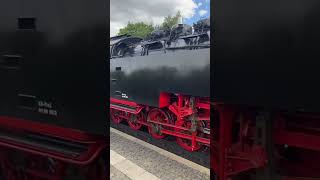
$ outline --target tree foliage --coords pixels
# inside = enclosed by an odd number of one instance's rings
[[[154,29],[153,25],[144,23],[144,22],[133,23],[129,22],[126,27],[125,27],[121,29],[120,30],[118,34],[119,35],[127,34],[132,36],[144,38],[154,30]]]
[[[181,13],[182,12],[178,11],[175,16],[173,16],[169,15],[165,17],[164,21],[161,26],[161,29],[168,29],[172,28],[172,26],[176,25],[178,23],[179,19],[180,16],[181,18]]]
[[[118,34],[119,35],[127,34],[132,36],[144,38],[154,30],[157,29],[169,29],[173,26],[178,23],[179,19],[180,15],[181,17],[181,12],[179,11],[173,16],[169,15],[165,17],[164,22],[160,25],[154,26],[151,24],[147,24],[143,22],[139,22],[135,23],[128,22],[127,26],[121,29],[120,30]]]

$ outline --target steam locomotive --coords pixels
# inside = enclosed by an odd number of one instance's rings
[[[112,121],[116,123],[123,121],[127,121],[130,127],[135,130],[139,130],[144,125],[148,127],[148,131],[152,137],[159,139],[168,135],[175,136],[178,144],[185,149],[189,151],[195,151],[200,149],[201,147],[210,145],[210,33],[210,19],[204,19],[191,26],[184,24],[178,24],[167,30],[156,30],[144,39],[127,35],[117,36],[110,38],[110,116]]]
[[[258,180],[265,180],[284,179],[288,180],[299,179],[320,179],[320,113],[319,102],[320,98],[318,82],[320,75],[319,70],[320,12],[319,14],[320,2],[315,0],[297,1],[284,0],[280,2],[271,0],[257,1],[252,0],[246,1],[228,0],[230,1],[215,1],[213,15],[215,19],[214,30],[214,52],[212,76],[213,122],[213,138],[211,144],[211,166],[214,173],[220,180],[235,179]]]
[[[108,70],[105,58],[105,35],[107,31],[105,20],[107,16],[106,9],[107,2],[103,0],[92,1],[82,0],[72,0],[64,1],[60,0],[46,1],[2,0],[0,4],[0,152],[0,173],[1,179],[19,180],[24,179],[90,179],[105,180],[107,176],[107,165],[106,161],[107,151],[107,127],[105,105],[108,89],[106,83],[108,73],[103,73]]]

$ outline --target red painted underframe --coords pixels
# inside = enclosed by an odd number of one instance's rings
[[[170,105],[169,108],[177,117],[177,119],[180,119],[193,113],[194,113],[192,109],[182,108],[183,104],[182,105],[182,100],[184,96],[180,95],[178,95],[178,105]],[[194,144],[197,141],[203,143],[207,145],[210,145],[210,139],[197,137],[194,135],[192,135],[180,133],[173,131],[162,129],[162,133],[179,137],[187,139],[193,140]],[[114,103],[126,105],[130,106],[134,108],[139,108],[139,110],[132,114],[138,114],[142,110],[141,106],[136,103],[124,100],[120,100],[112,98],[110,98],[110,103]],[[144,122],[138,121],[140,123],[149,126],[148,122],[149,123],[152,123],[165,126],[182,130],[188,131],[190,129],[179,126],[173,125],[168,123],[164,123],[153,121]],[[160,93],[159,102],[160,100],[159,105],[162,106],[166,105],[167,106],[169,105],[169,101],[170,95],[167,93]],[[206,109],[210,109],[210,104],[204,104],[207,102],[197,102],[195,107]],[[210,119],[209,114],[207,115],[203,115],[198,118],[199,120],[210,121]],[[117,108],[113,106],[110,106],[110,108],[123,111],[126,112],[131,113],[133,112],[129,112],[124,108]],[[128,120],[130,118],[129,117],[121,115],[118,116]]]
[[[110,104],[110,108],[113,109],[117,110],[122,111],[133,114],[139,114],[143,108],[142,106],[137,106],[135,107],[136,109],[132,111],[119,107],[118,107],[111,105]]]
[[[137,103],[131,101],[121,100],[113,98],[110,98],[110,103],[124,104],[130,106],[134,107],[138,105]]]
[[[274,134],[275,143],[278,144],[285,144],[289,146],[298,147],[300,148],[313,150],[320,151],[320,136],[310,134],[293,132],[288,131],[284,130],[276,130]]]
[[[186,139],[190,139],[190,140],[194,139],[198,142],[205,143],[203,144],[210,145],[210,139],[198,137],[196,136],[194,137],[191,135],[180,133],[177,132],[164,129],[161,130],[162,133],[174,136],[179,137]]]
[[[275,120],[274,141],[278,146],[277,146],[280,152],[285,149],[289,148],[291,153],[289,157],[279,159],[279,163],[282,171],[286,172],[287,177],[286,180],[290,180],[297,179],[297,177],[305,177],[298,179],[320,179],[320,116],[316,114],[312,113],[297,113],[293,114],[278,114]]]
[[[166,107],[170,105],[170,94],[165,92],[160,92],[159,99],[159,108],[161,108]]]
[[[68,155],[55,152],[46,149],[38,148],[29,145],[0,138],[0,164],[4,174],[2,174],[7,180],[33,179],[48,178],[54,180],[63,180],[65,169],[67,164],[72,164],[81,169],[86,166],[90,169],[86,175],[87,178],[92,179],[103,180],[107,178],[106,171],[106,165],[97,165],[93,162],[99,158],[100,158],[101,153],[106,152],[107,143],[105,137],[90,134],[73,129],[63,128],[46,124],[43,124],[17,118],[0,116],[0,127],[18,133],[35,133],[63,139],[69,141],[87,144],[88,150],[76,158],[68,156]],[[19,170],[8,155],[13,151],[19,153],[30,163],[24,167],[23,171]],[[43,163],[46,163],[47,158],[51,158],[55,160],[54,166],[55,170],[54,172],[48,172],[48,169],[43,169]],[[95,171],[99,169],[99,172]]]
[[[43,156],[51,157],[69,163],[81,165],[85,165],[91,163],[107,146],[105,137],[95,136],[97,135],[92,135],[76,130],[58,127],[40,123],[30,121],[16,118],[6,117],[0,116],[0,127],[5,128],[9,130],[15,131],[19,131],[25,133],[36,133],[58,138],[73,142],[83,143],[88,145],[88,151],[77,158],[69,157],[63,154],[33,147],[29,145],[3,139],[0,138],[0,145],[6,147],[19,150],[25,152],[38,155]]]
[[[56,126],[47,124],[34,122],[35,121],[26,120],[19,118],[10,117],[4,116],[0,116],[0,127],[5,128],[12,130],[26,131],[35,132],[58,138],[63,138],[63,139],[75,142],[84,143],[88,143],[105,142],[105,137],[103,137],[83,132],[83,131]]]
[[[283,114],[280,119],[278,114],[271,120],[275,122],[274,131],[272,136],[276,145],[287,145],[294,153],[292,159],[288,160],[277,156],[279,162],[280,172],[284,173],[283,179],[289,180],[320,179],[320,116],[313,114],[303,114],[299,113],[295,114]],[[244,142],[238,141],[240,142],[239,146],[231,142],[232,128],[235,123],[232,117],[240,108],[233,106],[229,106],[222,104],[216,105],[215,109],[219,114],[219,120],[220,124],[219,131],[219,140],[212,142],[211,153],[212,151],[211,160],[212,168],[215,172],[222,180],[226,180],[231,176],[237,176],[246,171],[252,169],[264,167],[267,159],[264,149],[259,146],[252,147],[243,153],[243,149],[241,147]],[[264,157],[258,160],[257,155]],[[233,160],[242,160],[242,162],[236,162]],[[252,163],[252,159],[256,161],[256,163]],[[275,150],[279,150],[278,146]]]
[[[218,131],[218,135],[216,140],[212,139],[211,156],[211,166],[215,173],[219,176],[219,180],[228,180],[232,176],[236,176],[249,170],[263,167],[266,165],[267,159],[265,151],[261,146],[248,144],[244,141],[238,139],[237,143],[232,140],[233,130],[237,116],[238,109],[234,106],[220,104],[214,106],[214,110],[218,115],[214,116],[214,121],[219,123]],[[239,132],[242,132],[241,128]]]

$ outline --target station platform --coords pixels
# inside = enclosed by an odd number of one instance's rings
[[[157,147],[113,128],[110,128],[110,179],[113,180],[162,180],[210,180],[210,169],[183,158],[165,150]]]

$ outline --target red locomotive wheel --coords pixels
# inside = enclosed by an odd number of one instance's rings
[[[194,151],[195,151],[199,150],[202,146],[201,144],[197,143],[196,142],[194,147],[192,147],[192,141],[188,139],[176,137],[177,144],[181,146],[184,149],[191,152]],[[176,125],[184,127],[190,129],[192,124],[191,121],[186,121],[182,122],[177,122],[177,124]],[[185,133],[190,135],[192,134],[191,132],[177,129],[178,132]]]
[[[152,121],[164,123],[170,123],[170,119],[167,113],[161,109],[155,108],[150,111],[149,112],[148,117],[148,121]],[[166,135],[161,133],[161,129],[163,128],[163,125],[161,125],[153,123],[149,123],[148,130],[150,134],[153,138],[160,139],[162,139],[166,137]]]
[[[132,114],[128,121],[129,126],[133,129],[135,130],[139,130],[142,126],[144,124],[142,124],[137,121],[145,121],[146,119],[146,118],[145,114],[141,111],[140,113],[136,115]]]
[[[110,117],[113,122],[117,124],[119,124],[122,120],[122,118],[117,115],[119,115],[123,112],[117,110],[111,109],[110,110]]]

